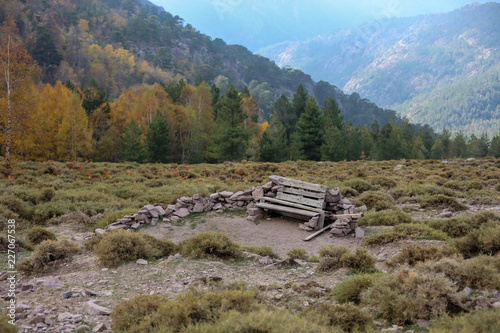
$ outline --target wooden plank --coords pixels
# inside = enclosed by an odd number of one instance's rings
[[[288,178],[281,178],[278,180],[278,184],[281,185],[290,186],[305,189],[321,192],[320,191],[326,192],[329,189],[326,186],[317,184],[309,183],[303,181],[290,179]]]
[[[325,204],[324,200],[306,198],[299,196],[297,196],[280,192],[278,192],[276,198],[281,200],[288,201],[304,205],[306,205],[318,208],[324,208]]]
[[[316,230],[321,229],[323,228],[325,219],[325,214],[326,213],[322,212],[319,217],[318,223],[316,229]]]
[[[317,212],[323,212],[323,210],[319,208],[316,208],[299,204],[274,198],[264,197],[262,197],[260,202],[267,201],[280,204],[302,209],[309,210]]]
[[[351,214],[328,214],[327,212],[327,217],[331,218],[335,218],[336,219],[344,217],[357,218],[361,218],[363,215],[363,213]]]
[[[329,225],[323,228],[311,235],[305,238],[304,241],[308,241],[316,237],[325,231],[329,229],[334,225],[332,224]]]
[[[301,189],[294,188],[282,185],[279,185],[278,190],[278,192],[288,193],[291,194],[320,199],[324,200],[325,198],[326,193],[324,192],[320,192],[312,191]]]
[[[289,207],[277,205],[262,203],[257,203],[256,206],[260,208],[273,210],[278,211],[285,212],[293,214],[302,215],[311,217],[319,215],[321,213],[312,211]]]

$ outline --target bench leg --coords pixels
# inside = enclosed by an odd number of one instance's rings
[[[321,214],[320,212],[317,228],[314,230],[319,230],[323,229],[324,225],[325,215],[323,211]]]

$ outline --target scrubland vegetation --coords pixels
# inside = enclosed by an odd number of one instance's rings
[[[363,247],[353,251],[332,244],[323,248],[314,256],[300,248],[291,249],[286,260],[301,259],[312,263],[317,275],[333,275],[341,271],[348,274],[343,281],[331,286],[331,291],[320,293],[318,305],[300,310],[284,304],[279,310],[266,293],[248,283],[211,282],[201,288],[194,288],[173,298],[159,295],[140,295],[115,307],[112,314],[114,332],[219,332],[252,331],[281,332],[287,327],[296,332],[378,332],[374,320],[410,328],[422,319],[432,321],[429,332],[448,332],[465,331],[492,332],[490,328],[500,321],[499,310],[481,308],[480,298],[493,299],[500,286],[500,214],[488,210],[499,197],[500,161],[495,159],[469,161],[454,160],[449,163],[433,160],[421,161],[345,162],[227,163],[216,165],[138,164],[33,162],[18,162],[8,178],[1,179],[0,213],[2,233],[0,244],[5,248],[7,219],[16,218],[21,249],[27,259],[18,263],[19,270],[28,275],[48,274],[54,266],[52,262],[67,261],[73,255],[89,251],[103,267],[116,267],[140,258],[154,260],[180,252],[187,260],[222,260],[245,265],[244,251],[279,258],[271,247],[258,247],[235,243],[228,235],[212,231],[197,234],[177,244],[167,239],[159,239],[141,232],[113,231],[94,238],[83,249],[66,240],[59,240],[47,227],[69,224],[82,230],[90,230],[107,225],[149,203],[172,204],[182,195],[191,196],[197,192],[202,197],[221,190],[235,191],[266,183],[268,175],[275,174],[334,187],[339,186],[346,197],[358,205],[366,204],[369,209],[358,223],[369,231],[362,243]],[[414,240],[382,265],[366,251],[373,246],[382,246],[401,240]],[[438,215],[444,208],[454,216],[444,218]],[[407,166],[395,170],[397,163]],[[472,293],[463,292],[471,287]]]

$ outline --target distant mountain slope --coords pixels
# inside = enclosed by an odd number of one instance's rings
[[[143,83],[150,84],[157,82],[166,84],[172,80],[184,79],[193,84],[198,79],[217,84],[222,91],[232,83],[240,89],[247,86],[261,108],[263,117],[267,119],[275,98],[284,93],[291,97],[302,83],[308,94],[315,96],[321,106],[329,94],[333,95],[344,113],[346,121],[352,119],[355,124],[369,125],[374,119],[383,124],[389,121],[396,112],[383,109],[356,94],[348,95],[326,82],[315,83],[310,76],[299,70],[282,69],[269,59],[253,54],[241,45],[227,45],[222,39],[214,39],[201,33],[182,19],[145,0],[14,0],[0,1],[0,25],[9,14],[14,15],[26,44],[32,54],[43,69],[43,81],[51,83],[71,80],[77,87],[84,88],[94,81],[111,99],[115,99],[128,87]]]
[[[262,49],[256,52],[275,60],[280,66],[291,66],[308,72],[315,79],[322,79],[337,85],[346,92],[356,92],[381,106],[395,109],[412,120],[427,123],[437,129],[446,127],[454,131],[461,130],[468,134],[481,132],[486,129],[492,134],[500,132],[500,124],[496,121],[500,116],[498,93],[498,65],[500,61],[500,3],[488,3],[483,5],[473,4],[449,13],[406,18],[388,19],[364,25],[358,28],[320,36],[304,42],[283,43]],[[482,91],[487,91],[489,95],[483,95]]]

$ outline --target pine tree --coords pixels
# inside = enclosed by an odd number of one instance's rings
[[[323,109],[323,113],[325,117],[325,127],[335,127],[340,130],[343,130],[344,128],[343,116],[341,115],[341,111],[338,105],[331,95],[329,95],[324,103]]]
[[[336,127],[332,126],[325,129],[324,142],[321,148],[321,159],[324,161],[341,161],[346,159],[347,153],[347,149],[345,137],[345,132],[340,130]]]
[[[228,160],[235,161],[242,158],[245,152],[250,135],[248,131],[244,129],[244,120],[248,117],[242,107],[242,99],[234,85],[231,85],[221,101],[221,106],[217,118],[216,134],[214,140],[214,156],[220,161]]]
[[[138,124],[133,120],[124,128],[118,140],[118,154],[121,161],[127,161],[142,162],[144,158],[144,153],[143,146],[141,140],[142,132]]]
[[[284,162],[287,158],[287,141],[285,128],[277,116],[273,116],[270,121],[269,128],[268,126],[260,138],[259,145],[259,150],[260,160],[266,162]]]
[[[171,141],[169,135],[169,130],[168,126],[167,121],[158,109],[153,121],[149,125],[148,130],[146,136],[146,145],[148,161],[154,163],[168,163],[171,146]]]
[[[283,93],[276,101],[272,109],[272,115],[277,117],[282,123],[285,129],[287,138],[289,140],[292,132],[294,131],[292,126],[294,115],[292,112],[292,106],[287,98]]]
[[[377,158],[380,160],[387,160],[404,158],[404,151],[403,140],[401,131],[400,127],[396,124],[391,123],[387,123],[380,129],[379,137],[377,143]]]
[[[467,145],[465,136],[460,130],[455,136],[451,142],[450,146],[451,150],[451,156],[461,158],[466,157],[467,151]]]
[[[500,134],[499,134],[494,137],[493,138],[491,142],[489,151],[488,155],[491,156],[498,158],[500,157]]]
[[[307,100],[304,111],[297,122],[295,131],[292,135],[292,140],[294,159],[311,160],[319,161],[321,158],[321,147],[324,141],[324,127],[323,123],[324,119],[321,115],[320,110],[314,97],[309,97]]]
[[[306,105],[308,98],[307,93],[306,93],[302,84],[301,83],[297,89],[296,95],[295,93],[294,96],[292,103],[292,112],[290,120],[290,125],[291,131],[294,131],[296,125],[299,120],[301,115],[306,111]]]
[[[437,139],[431,149],[430,157],[433,159],[441,159],[445,158],[445,147],[441,139]]]

